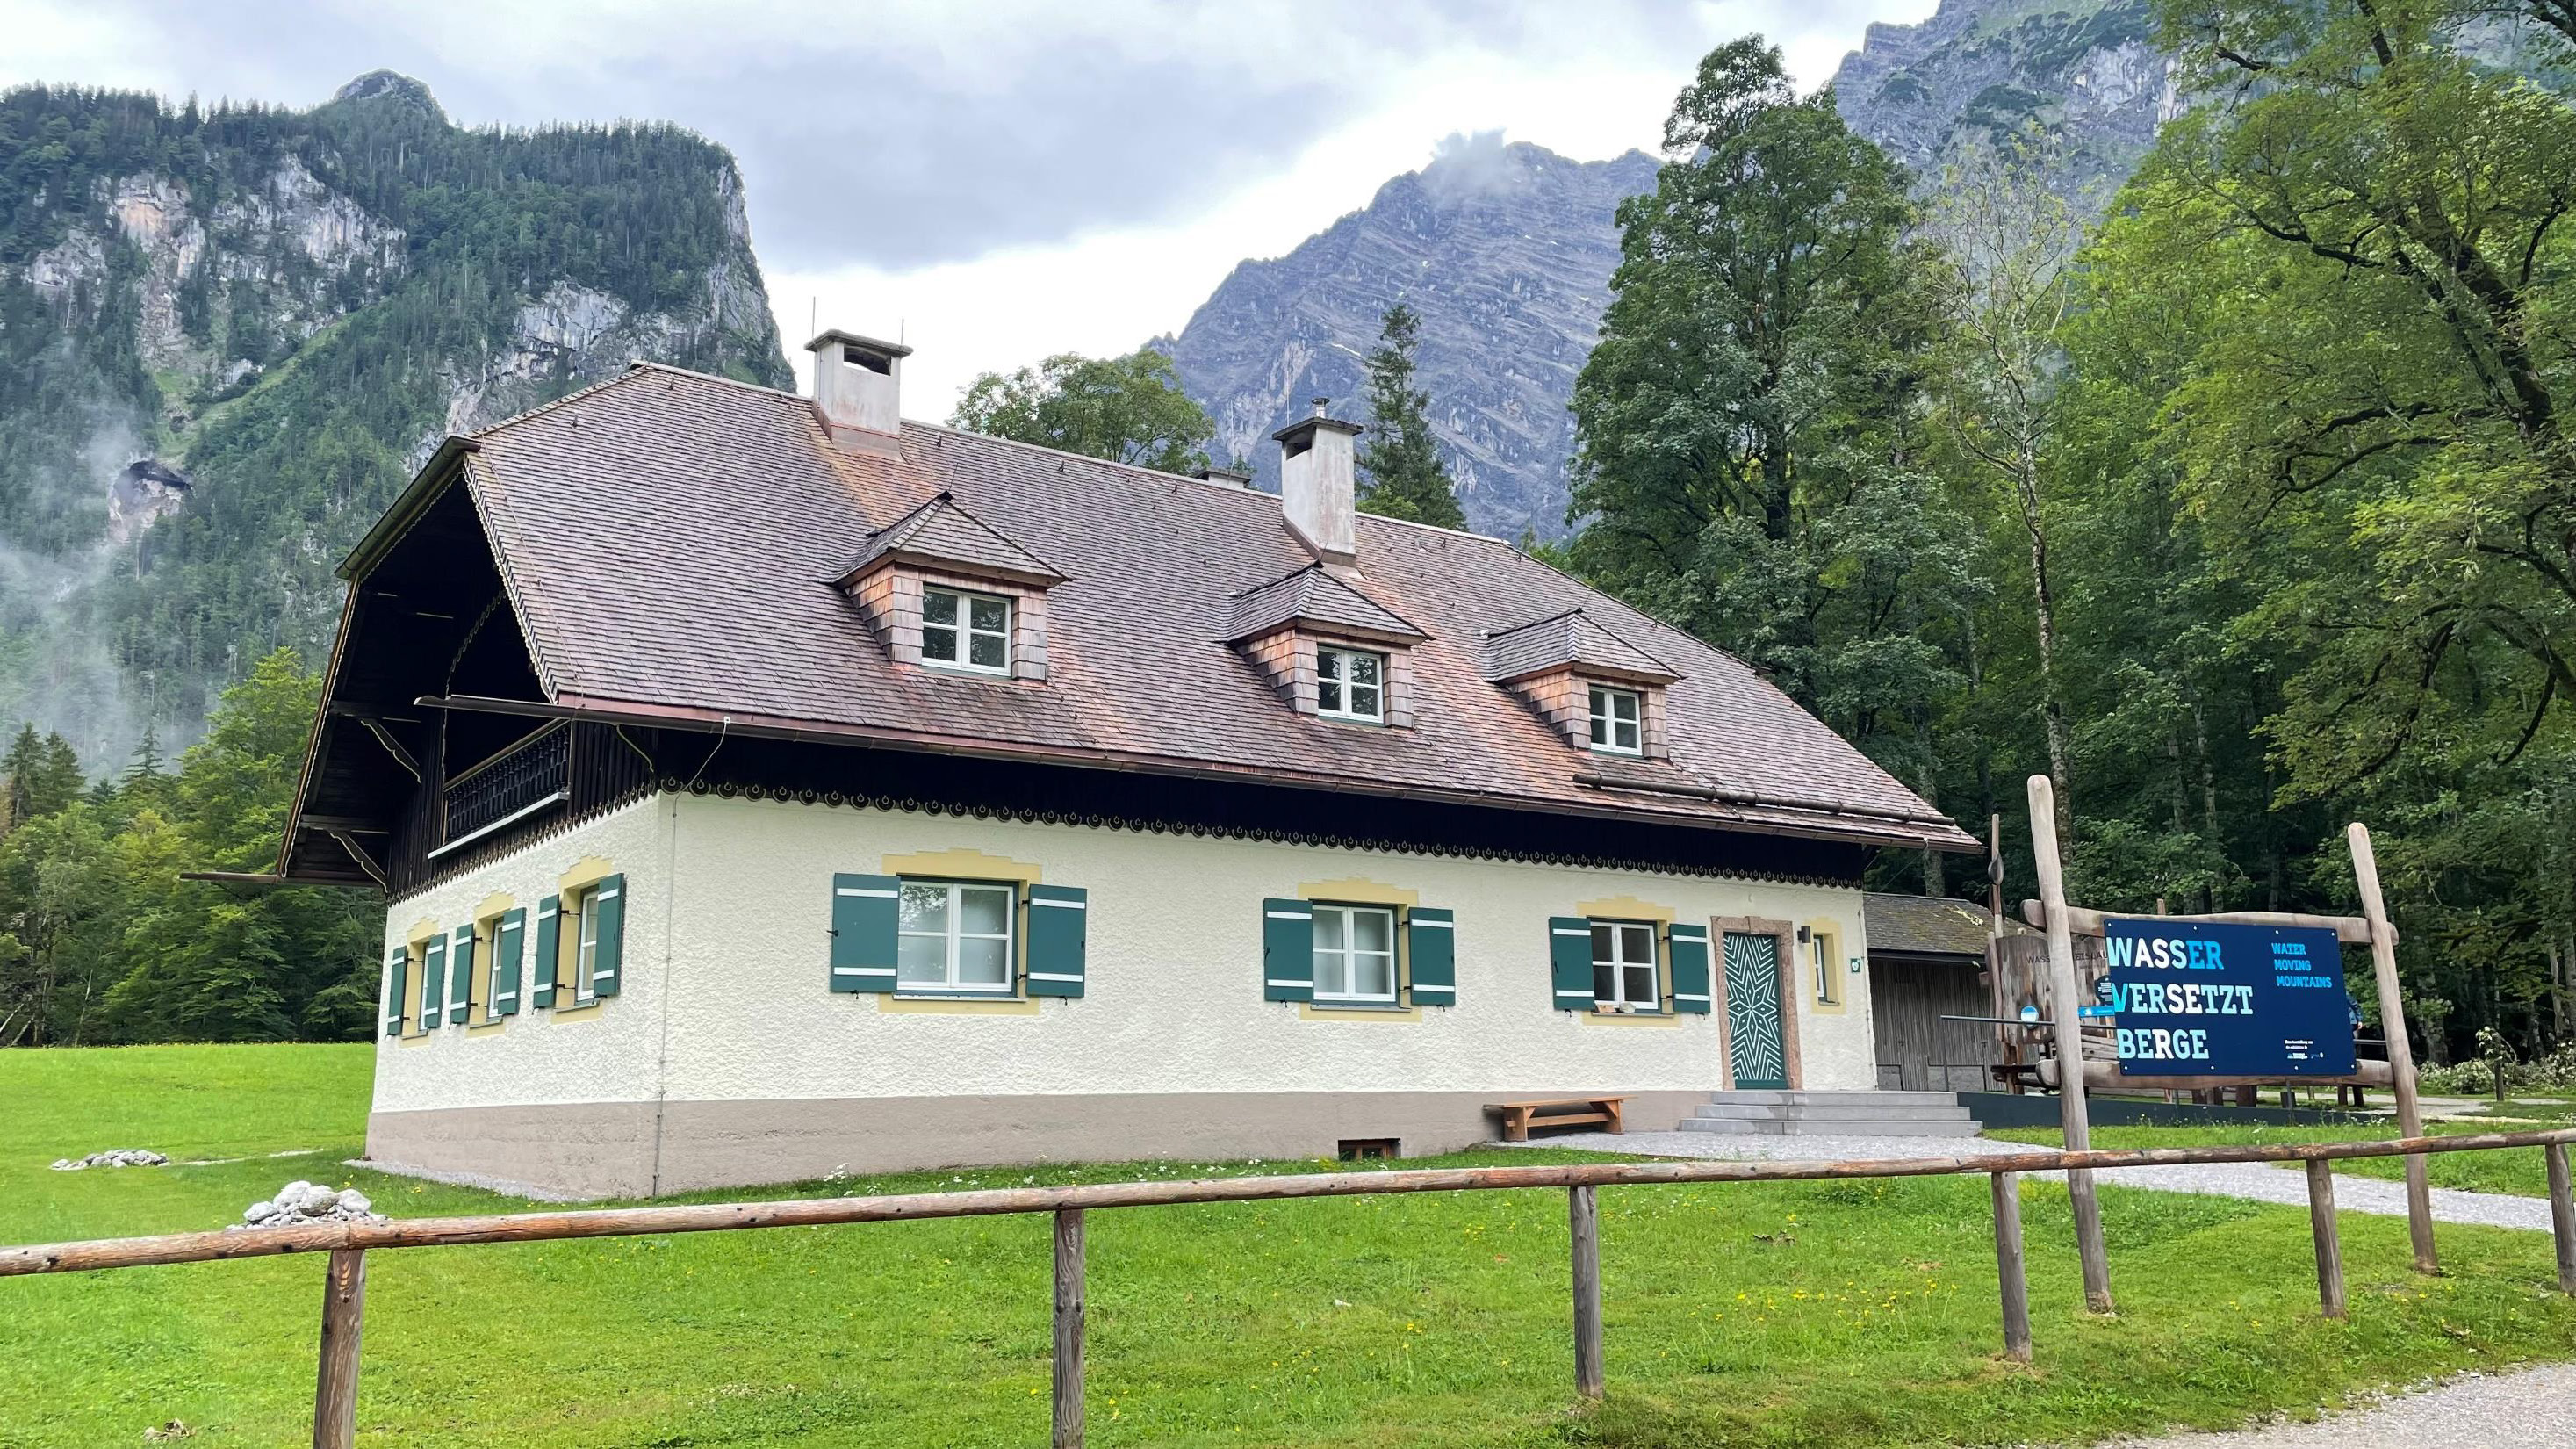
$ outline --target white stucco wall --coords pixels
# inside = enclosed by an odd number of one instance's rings
[[[379,1054],[377,1110],[652,1099],[663,1061],[671,1101],[974,1095],[1345,1091],[1714,1090],[1726,1084],[1714,1016],[1613,1023],[1552,1009],[1546,921],[1590,902],[1630,896],[1686,922],[1751,915],[1832,929],[1838,959],[1865,955],[1858,891],[739,800],[655,797],[391,907],[388,951],[427,918],[452,928],[498,891],[532,908],[578,860],[601,856],[628,879],[622,995],[586,1013],[524,1012],[502,1026],[389,1043]],[[834,995],[826,989],[831,874],[884,871],[887,857],[966,849],[1036,868],[1038,880],[1089,890],[1089,977],[1082,1000],[1040,1000],[1029,1015],[905,1013],[878,995]],[[1262,1001],[1261,902],[1318,882],[1355,879],[1418,894],[1418,904],[1456,911],[1457,1006],[1420,1009],[1417,1020],[1307,1018],[1295,1004]],[[1802,991],[1798,1022],[1806,1088],[1867,1089],[1875,1080],[1866,973],[1842,975],[1843,1010],[1822,1014]]]
[[[379,1112],[476,1106],[646,1101],[655,1096],[660,1044],[661,948],[667,917],[672,801],[657,795],[389,905],[379,966],[414,938],[423,922],[451,932],[497,894],[528,911],[528,957],[534,958],[537,906],[570,870],[595,857],[626,876],[625,960],[619,996],[576,1012],[526,1010],[493,1026],[445,1027],[378,1043],[374,1109]]]

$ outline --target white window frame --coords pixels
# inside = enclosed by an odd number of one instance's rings
[[[598,910],[598,887],[592,886],[583,890],[573,913],[575,968],[573,975],[573,997],[575,1005],[587,1005],[597,1000],[594,977],[599,941]]]
[[[1385,720],[1386,697],[1391,677],[1391,656],[1385,653],[1340,645],[1318,644],[1317,649],[1317,707],[1319,716],[1345,721],[1380,724]],[[1337,662],[1335,673],[1327,675],[1326,662],[1328,658],[1338,661],[1364,658],[1375,660],[1379,681],[1374,685],[1353,685]],[[1377,708],[1369,713],[1348,707],[1353,688],[1374,690]],[[1336,688],[1343,702],[1341,707],[1325,707],[1322,694],[1327,687]]]
[[[1392,1006],[1398,1003],[1400,991],[1397,923],[1394,909],[1381,906],[1312,903],[1309,911],[1317,922],[1328,915],[1340,918],[1342,947],[1330,949],[1321,944],[1322,930],[1313,931],[1312,965],[1313,1001],[1320,1003]],[[1387,992],[1379,995],[1354,991],[1328,992],[1323,987],[1326,956],[1338,957],[1345,987],[1356,981],[1356,959],[1383,955],[1386,959]],[[1387,949],[1383,953],[1363,951],[1356,946],[1356,919],[1362,916],[1377,916],[1387,921]]]
[[[1635,1012],[1661,1012],[1662,970],[1655,923],[1626,920],[1594,919],[1589,922],[1593,930],[1593,960],[1596,1009]],[[1643,1000],[1633,999],[1628,995],[1628,973],[1641,965],[1648,971],[1647,995]],[[1611,933],[1612,957],[1606,961],[1600,954],[1600,932],[1605,929]],[[1629,957],[1623,947],[1643,938],[1645,955],[1642,960]],[[1609,967],[1613,994],[1605,996],[1599,990],[1602,968]]]
[[[1018,973],[1017,934],[1019,887],[1011,882],[946,880],[904,877],[898,883],[898,959],[897,994],[960,995],[1007,997],[1016,994]],[[947,895],[945,928],[938,932],[904,930],[900,917],[901,891],[912,888],[945,888]],[[1004,978],[999,984],[962,982],[959,978],[959,941],[965,939],[998,940],[1003,944]],[[904,937],[943,939],[943,979],[936,983],[904,980],[900,973],[900,943]],[[1003,929],[999,934],[963,931],[962,894],[967,891],[991,891],[1004,896]]]
[[[1012,636],[1015,620],[1014,601],[1008,596],[926,584],[922,588],[922,659],[926,666],[992,676],[1009,676],[1012,666]],[[998,604],[1004,613],[1000,630],[979,629],[972,624],[973,607],[978,601]],[[953,626],[930,621],[928,603],[934,595],[957,600],[957,620]],[[973,643],[978,637],[999,639],[1003,659],[999,665],[973,663]],[[959,655],[953,659],[934,656],[930,651],[929,630],[942,629],[953,633]]]
[[[1594,683],[1588,685],[1588,738],[1590,748],[1596,752],[1633,756],[1643,755],[1644,698],[1641,691]],[[1626,724],[1634,737],[1633,743],[1624,745],[1618,743],[1618,726]],[[1624,698],[1633,712],[1629,718],[1621,720],[1614,704]]]
[[[1810,930],[1808,948],[1813,976],[1813,987],[1816,1003],[1822,1005],[1838,1005],[1840,1000],[1834,993],[1835,978],[1831,948],[1834,941],[1827,933]]]

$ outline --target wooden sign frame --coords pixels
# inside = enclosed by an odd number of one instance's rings
[[[2248,911],[2183,915],[2102,911],[2067,904],[2052,785],[2044,773],[2028,778],[2033,845],[2041,900],[2024,902],[2024,918],[2047,933],[2047,985],[2054,1057],[2065,1146],[2074,1151],[2089,1150],[2089,1067],[2082,1055],[2080,1022],[2081,996],[2071,943],[2074,935],[2103,936],[2110,918],[2332,930],[2342,943],[2369,945],[2388,1054],[2385,1070],[2358,1070],[2351,1076],[2305,1078],[2312,1081],[2391,1088],[2403,1136],[2423,1136],[2415,1068],[2404,1016],[2395,958],[2396,930],[2388,919],[2369,832],[2356,821],[2347,830],[2363,917]],[[2112,1311],[2098,1207],[2089,1170],[2068,1172],[2089,1308],[2096,1312]],[[2425,1161],[2412,1155],[2405,1166],[2412,1250],[2418,1272],[2438,1272]],[[2197,1088],[2276,1081],[2275,1077],[2173,1077],[2117,1075],[2115,1067],[2102,1085]]]

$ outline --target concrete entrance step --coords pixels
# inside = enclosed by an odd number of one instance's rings
[[[1953,1094],[1936,1092],[1802,1091],[1717,1092],[1678,1125],[1682,1130],[1741,1135],[1924,1136],[1975,1136],[1982,1128]]]

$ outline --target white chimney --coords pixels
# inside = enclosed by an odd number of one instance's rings
[[[1324,415],[1328,399],[1315,398],[1312,415],[1276,432],[1273,436],[1282,446],[1282,499],[1286,521],[1327,566],[1355,566],[1355,440],[1363,428]]]
[[[829,426],[834,441],[878,453],[899,454],[901,368],[910,347],[830,329],[807,344],[813,355],[813,400]]]

